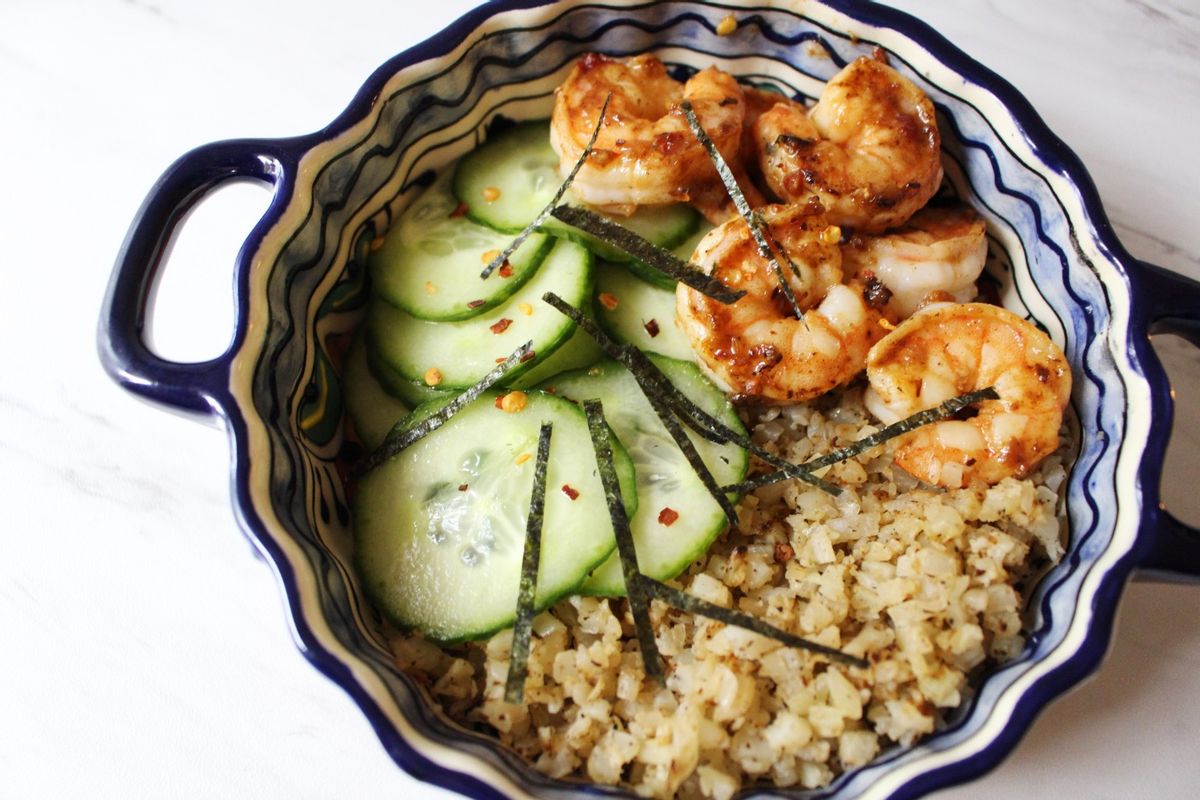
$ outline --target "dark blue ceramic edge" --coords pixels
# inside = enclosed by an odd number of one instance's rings
[[[178,158],[154,184],[135,216],[116,259],[101,310],[96,340],[101,364],[114,381],[141,398],[185,413],[206,416],[224,414],[229,405],[228,370],[234,354],[243,342],[248,305],[248,261],[281,213],[294,186],[295,167],[302,149],[294,139],[243,139],[218,142],[199,147]],[[207,361],[187,364],[170,361],[154,354],[145,342],[146,323],[151,313],[154,285],[170,247],[175,232],[191,209],[218,186],[237,180],[255,180],[274,186],[274,194],[268,209],[238,251],[234,273],[235,326],[231,343],[224,353]]]
[[[179,365],[161,362],[135,372],[128,368],[139,348],[145,301],[154,270],[140,276],[135,292],[125,282],[123,266],[139,254],[160,250],[187,208],[221,180],[195,181],[194,172],[201,154],[212,148],[226,147],[233,156],[253,154],[255,145],[273,154],[276,162],[294,166],[307,148],[341,132],[366,113],[390,76],[402,68],[449,52],[489,18],[501,12],[550,5],[546,0],[493,0],[461,17],[436,35],[385,62],[370,76],[344,111],[324,129],[306,136],[273,142],[227,142],[198,149],[180,159],[156,185],[139,212],[127,238],[105,300],[100,333],[102,363],[115,380],[141,396],[193,412],[221,414],[228,425],[234,463],[233,488],[241,521],[274,566],[285,593],[297,643],[313,665],[348,693],[363,710],[392,758],[414,777],[472,797],[489,798],[504,796],[476,778],[441,767],[423,756],[400,737],[377,702],[360,687],[345,665],[319,643],[303,614],[296,582],[286,557],[253,509],[249,491],[249,462],[245,451],[246,425],[228,391],[228,365],[243,340],[248,297],[246,260],[282,211],[275,201],[251,234],[238,259],[236,337],[225,355],[201,364]],[[1036,155],[1049,167],[1070,178],[1078,191],[1093,234],[1120,267],[1134,303],[1129,347],[1152,390],[1153,419],[1169,423],[1172,405],[1164,373],[1148,342],[1151,303],[1132,292],[1144,267],[1125,251],[1112,229],[1091,178],[1076,155],[1052,133],[1023,96],[1012,85],[959,50],[934,29],[908,14],[873,3],[826,0],[826,5],[866,23],[888,27],[921,43],[942,62],[978,85],[985,86],[1006,105]],[[1105,575],[1096,596],[1094,622],[1077,654],[1042,678],[1016,703],[1010,724],[1001,735],[969,759],[930,771],[904,784],[892,797],[911,798],[983,775],[1007,755],[1047,702],[1095,670],[1107,647],[1120,591],[1132,570],[1153,551],[1151,538],[1143,533],[1134,551],[1126,555]],[[1168,423],[1152,431],[1138,474],[1145,501],[1142,512],[1143,531],[1160,530],[1164,522],[1157,505],[1158,484],[1169,429]],[[275,198],[288,197],[295,172],[284,168]],[[1179,277],[1177,283],[1199,298],[1200,285]],[[155,220],[164,222],[158,242],[147,239]]]
[[[1141,364],[1151,383],[1153,409],[1151,417],[1154,426],[1139,476],[1143,490],[1153,489],[1155,502],[1146,502],[1146,516],[1155,535],[1140,541],[1139,574],[1153,579],[1189,583],[1200,581],[1200,531],[1178,520],[1161,505],[1159,492],[1162,470],[1173,421],[1173,400],[1169,379],[1156,353],[1148,345],[1135,349],[1142,359]],[[1148,334],[1169,333],[1178,335],[1200,348],[1200,283],[1145,262],[1136,262],[1138,269],[1134,276],[1134,293],[1135,335],[1141,334],[1141,344],[1146,345]]]

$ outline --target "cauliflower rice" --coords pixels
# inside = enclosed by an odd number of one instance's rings
[[[984,665],[1012,659],[1023,647],[1023,594],[1064,549],[1058,490],[1066,477],[1061,449],[1027,479],[958,490],[931,489],[892,465],[887,444],[824,473],[845,491],[836,498],[795,480],[772,485],[746,497],[739,506],[739,522],[673,583],[702,599],[760,617],[778,627],[870,661],[869,669],[849,667],[741,629],[652,604],[652,618],[668,678],[664,689],[646,678],[626,601],[578,596],[563,601],[535,619],[524,705],[503,702],[511,644],[511,629],[481,641],[443,650],[414,634],[394,634],[393,647],[398,666],[423,684],[448,716],[468,727],[488,730],[545,774],[627,786],[643,796],[728,798],[748,783],[816,788],[895,745],[910,745],[933,731],[944,714],[969,696],[972,676]],[[856,386],[807,404],[747,412],[754,440],[798,463],[835,449],[875,431]]]

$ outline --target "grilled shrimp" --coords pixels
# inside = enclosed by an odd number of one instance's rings
[[[940,138],[931,101],[917,86],[883,63],[864,57],[851,63],[829,81],[812,110],[792,101],[779,102],[754,121],[753,132],[758,144],[760,167],[771,190],[788,202],[802,202],[815,195],[825,205],[831,222],[867,232],[878,232],[903,224],[937,192],[943,175],[939,156]]]
[[[981,402],[976,416],[963,420],[949,420],[924,426],[898,439],[893,459],[900,467],[926,482],[956,489],[976,481],[992,485],[1009,476],[1023,477],[1059,446],[1059,431],[1071,388],[1071,374],[1064,354],[1039,328],[1003,308],[983,303],[930,305],[904,322],[872,348],[866,362],[869,385],[865,398],[868,409],[886,424],[961,394],[994,385],[1000,399]]]
[[[909,317],[926,302],[939,301],[968,302],[976,296],[976,282],[985,265],[987,250],[984,221],[973,209],[962,205],[950,207],[927,207],[914,214],[904,226],[881,235],[854,235],[842,248],[844,272],[851,277],[872,273],[892,294],[887,307],[901,319]]]
[[[583,202],[615,212],[632,213],[637,206],[686,202],[719,184],[719,178],[704,148],[691,131],[679,104],[685,99],[691,103],[704,129],[727,161],[736,164],[744,114],[744,97],[734,77],[711,67],[697,73],[684,84],[670,78],[662,62],[651,56],[638,56],[625,60],[617,60],[591,53],[578,61],[556,93],[549,138],[560,159],[560,172],[565,176],[578,160],[595,128],[606,97],[612,96],[593,151],[573,182],[573,191]]]
[[[793,276],[783,259],[779,259],[804,316],[800,320],[784,297],[775,274],[757,250],[746,223],[739,217],[719,226],[702,239],[692,259],[698,267],[747,294],[733,304],[722,304],[680,283],[676,297],[677,320],[709,374],[725,391],[770,402],[797,402],[818,396],[850,380],[862,370],[869,347],[882,335],[878,312],[865,301],[862,287],[843,285],[837,229],[830,226],[822,213],[810,206],[765,206],[761,212],[779,246],[799,268],[800,277]]]

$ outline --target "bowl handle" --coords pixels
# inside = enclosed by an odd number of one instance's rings
[[[1140,577],[1173,582],[1200,582],[1200,530],[1181,521],[1162,506],[1160,490],[1162,470],[1168,436],[1163,435],[1152,440],[1144,456],[1140,472],[1146,505],[1145,518],[1148,546],[1139,563]],[[1139,268],[1131,274],[1135,306],[1132,330],[1150,334],[1174,334],[1200,348],[1200,282],[1159,267],[1139,261]],[[1149,346],[1134,348],[1144,354],[1155,395],[1152,399],[1152,426],[1170,432],[1174,404],[1167,377],[1157,357]]]
[[[239,180],[262,181],[276,188],[272,206],[279,200],[285,175],[293,173],[284,167],[286,148],[281,140],[239,140],[209,144],[189,152],[172,164],[152,188],[133,220],[119,254],[103,302],[98,333],[99,356],[105,369],[114,380],[139,396],[189,414],[210,417],[219,413],[218,398],[227,393],[229,368],[236,341],[222,354],[208,361],[184,363],[167,360],[153,353],[145,341],[146,325],[154,295],[155,279],[170,250],[173,234],[195,205],[220,185]],[[237,264],[244,265],[247,249],[244,245]],[[261,223],[248,242],[261,237]]]

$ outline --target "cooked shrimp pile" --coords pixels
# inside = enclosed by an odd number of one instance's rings
[[[1001,399],[982,404],[973,418],[942,423],[901,437],[895,444],[896,463],[927,483],[952,488],[1027,474],[1055,449],[1072,381],[1064,354],[1041,330],[1008,311],[974,301],[987,255],[986,225],[973,209],[958,203],[929,205],[941,187],[940,139],[933,104],[920,88],[881,60],[861,57],[832,77],[813,106],[742,85],[712,66],[681,84],[651,55],[623,60],[590,54],[577,63],[556,95],[550,135],[565,175],[581,155],[608,98],[609,105],[594,149],[575,179],[574,190],[583,201],[617,214],[632,214],[639,206],[690,202],[717,226],[698,243],[692,264],[746,294],[728,306],[680,283],[676,298],[676,320],[710,378],[733,396],[770,405],[804,402],[867,375],[869,408],[884,423],[936,405],[955,395],[993,384]],[[776,265],[765,259],[680,108],[689,100],[703,129],[729,164],[743,194],[764,224]]]

